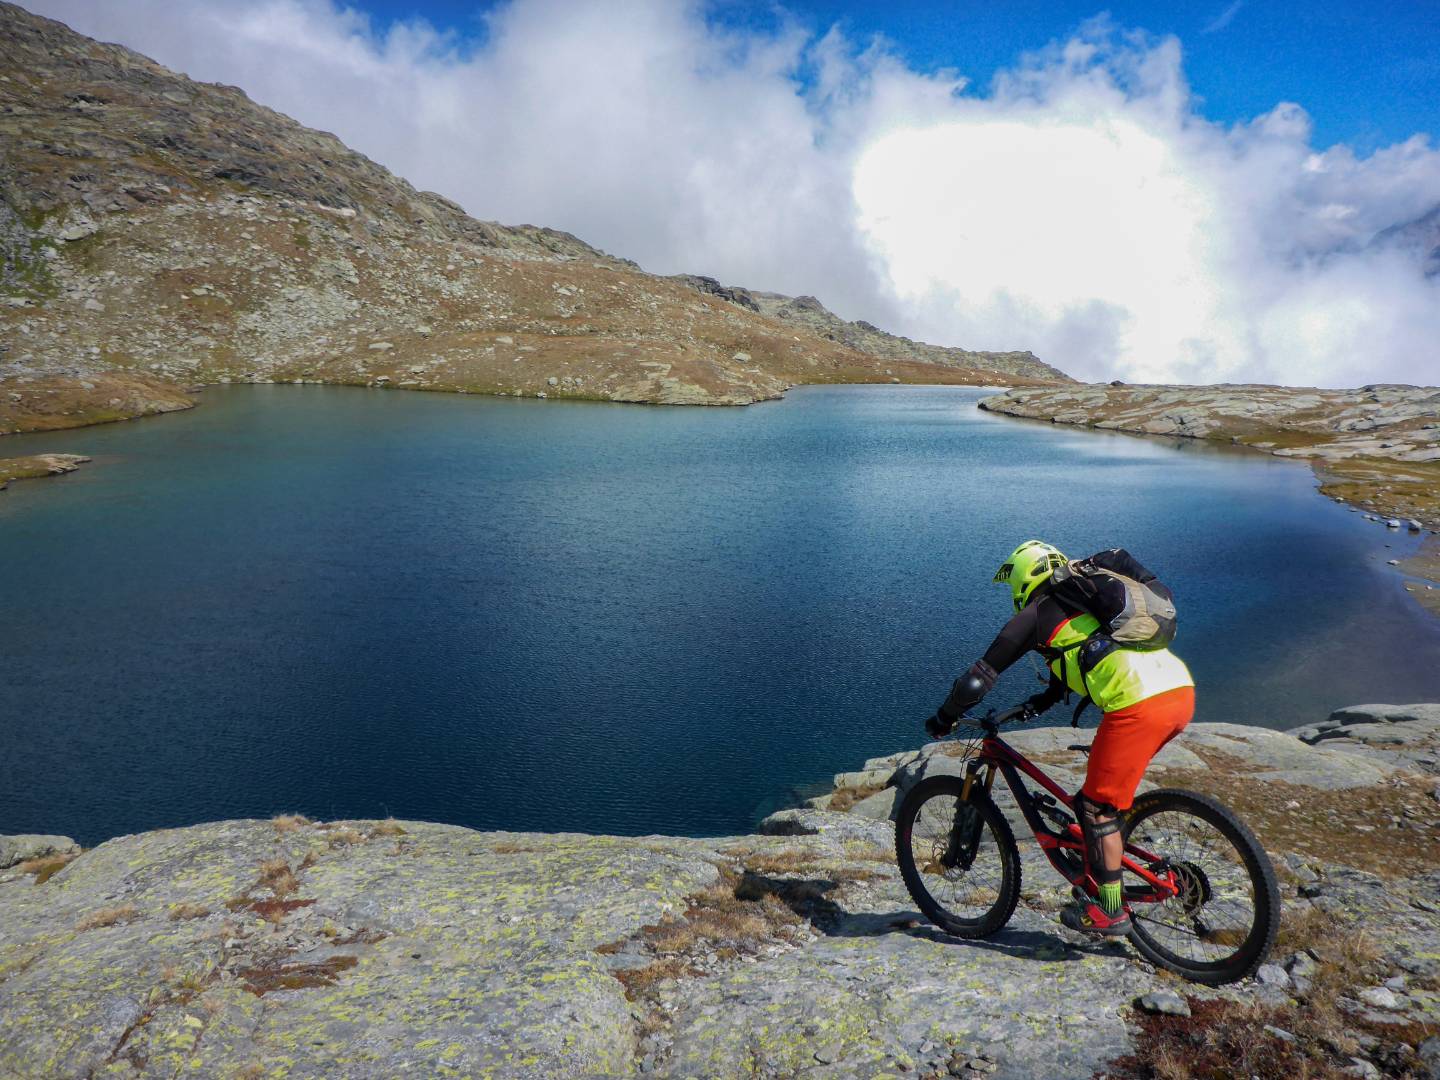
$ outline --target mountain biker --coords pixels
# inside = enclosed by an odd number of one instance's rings
[[[1048,687],[1025,702],[1031,715],[1039,715],[1072,692],[1093,701],[1104,713],[1091,747],[1085,782],[1074,803],[1084,839],[1086,871],[1093,886],[1088,897],[1077,890],[1075,903],[1061,911],[1063,925],[1083,933],[1111,937],[1128,935],[1131,923],[1122,901],[1121,868],[1123,844],[1119,814],[1130,810],[1138,784],[1153,756],[1189,723],[1194,711],[1194,682],[1184,663],[1167,649],[1141,650],[1122,647],[1099,632],[1099,620],[1051,591],[1051,575],[1068,560],[1057,548],[1034,539],[1019,545],[992,579],[1009,584],[1016,612],[980,659],[955,682],[949,696],[924,726],[932,739],[948,734],[962,714],[980,701],[1002,673],[1026,652],[1037,651],[1051,669]]]

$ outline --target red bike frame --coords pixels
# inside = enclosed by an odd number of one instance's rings
[[[968,800],[972,787],[983,769],[986,773],[980,782],[989,794],[997,770],[1002,774],[1037,842],[1054,868],[1068,881],[1093,895],[1095,887],[1089,876],[1082,834],[1078,823],[1071,821],[1063,832],[1051,828],[1042,817],[1042,808],[1048,801],[1029,790],[1021,778],[1021,772],[1039,785],[1074,816],[1074,796],[1067,793],[1038,767],[999,737],[994,723],[985,723],[985,735],[978,753],[969,759],[962,800]],[[1180,886],[1173,869],[1166,868],[1162,858],[1134,844],[1126,842],[1121,867],[1144,882],[1146,886],[1126,885],[1125,900],[1130,903],[1153,903],[1166,901],[1180,893]],[[1072,871],[1073,861],[1067,852],[1075,852],[1081,869],[1077,874]],[[1160,867],[1161,873],[1157,874],[1144,864]]]

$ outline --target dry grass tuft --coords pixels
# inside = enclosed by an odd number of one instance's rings
[[[660,983],[701,974],[690,966],[689,962],[679,957],[655,961],[642,967],[622,970],[615,973],[616,978],[624,985],[627,999],[634,1000],[641,998]]]
[[[172,921],[183,921],[204,918],[210,914],[210,910],[205,906],[197,903],[184,902],[171,905],[167,917]]]
[[[799,849],[760,853],[748,856],[744,862],[745,868],[756,873],[808,873],[818,868],[821,864],[816,854],[806,849]]]
[[[861,840],[850,840],[845,842],[843,846],[847,858],[854,860],[877,862],[890,865],[895,865],[895,854],[892,849],[869,841]]]
[[[52,854],[23,861],[15,868],[23,873],[34,875],[36,885],[45,883],[52,877],[77,857],[81,853],[75,852],[66,854]]]
[[[335,849],[361,844],[367,841],[368,837],[355,828],[348,826],[342,826],[328,830],[327,842],[330,848]]]
[[[314,898],[286,899],[273,898],[269,899],[238,898],[227,902],[226,906],[231,912],[249,911],[274,924],[280,924],[290,912],[313,905],[317,902]]]
[[[406,830],[393,818],[389,818],[372,826],[369,834],[371,838],[380,837],[395,837],[407,835]]]
[[[762,855],[749,857],[744,864],[745,875],[736,887],[741,899],[758,900],[765,894],[778,895],[795,904],[804,904],[814,902],[841,884],[887,879],[890,875],[873,869],[830,864],[811,854],[783,852],[772,855]],[[771,874],[804,876],[806,880],[770,880]]]
[[[82,918],[76,925],[77,931],[85,931],[127,923],[137,918],[140,912],[132,902],[125,904],[99,909]]]
[[[702,974],[706,962],[756,955],[769,946],[793,942],[807,920],[800,912],[808,910],[836,886],[835,881],[785,881],[762,877],[747,866],[742,870],[730,867],[721,868],[719,880],[690,897],[685,913],[642,928],[638,942],[657,959],[639,967],[615,972],[632,1001],[656,983],[669,979]],[[789,872],[813,862],[813,856],[780,851],[769,857],[772,865],[784,867]],[[597,951],[605,955],[620,952],[628,943],[624,940],[600,946]]]
[[[352,956],[336,956],[317,962],[287,963],[282,962],[241,969],[237,972],[245,988],[258,997],[279,990],[292,990],[329,987],[337,983],[342,973],[356,967],[358,959]]]
[[[298,882],[287,860],[281,856],[261,863],[257,886],[268,888],[276,898],[282,898],[298,890]]]
[[[489,850],[494,854],[513,854],[538,853],[541,849],[528,845],[516,842],[502,841],[492,845]]]
[[[836,790],[831,796],[828,805],[828,809],[839,812],[845,812],[859,802],[886,789],[885,786],[865,786],[867,787],[844,788]]]
[[[277,833],[286,833],[298,830],[312,824],[311,820],[300,814],[289,814],[285,815],[278,815],[270,820]]]

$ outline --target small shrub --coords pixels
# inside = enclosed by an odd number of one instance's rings
[[[371,828],[370,837],[395,837],[407,835],[406,830],[392,817],[378,823]]]

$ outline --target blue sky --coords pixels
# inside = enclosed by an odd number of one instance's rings
[[[1284,101],[1298,102],[1313,116],[1317,147],[1346,142],[1362,153],[1420,132],[1440,133],[1440,2],[1361,3],[1354,0],[1320,0],[1302,5],[1250,0],[1165,4],[1122,2],[1100,5],[1070,0],[998,0],[943,3],[899,0],[881,4],[860,0],[789,0],[783,7],[818,30],[838,21],[853,36],[885,35],[920,70],[954,66],[982,90],[996,70],[1010,66],[1021,53],[1068,36],[1085,20],[1107,11],[1118,25],[1179,37],[1185,50],[1185,71],[1208,119],[1226,122],[1249,119]],[[494,5],[473,0],[358,0],[352,5],[371,14],[380,29],[396,20],[418,17],[468,36],[483,35],[483,12]],[[773,4],[726,0],[711,6],[719,19],[754,25],[773,24]]]

